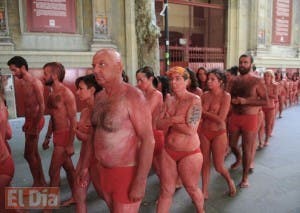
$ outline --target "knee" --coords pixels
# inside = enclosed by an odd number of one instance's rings
[[[161,185],[160,194],[161,197],[164,198],[168,198],[172,197],[175,191],[175,185],[174,187]]]
[[[197,185],[186,185],[184,186],[186,190],[188,193],[189,194],[193,194],[197,193],[198,190],[200,190]]]
[[[215,165],[215,170],[219,173],[223,173],[225,168],[224,169],[223,165]]]

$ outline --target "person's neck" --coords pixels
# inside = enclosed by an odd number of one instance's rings
[[[92,97],[86,101],[87,106],[90,110],[91,109],[94,107],[94,97]]]
[[[51,85],[53,92],[55,92],[61,89],[62,85],[62,83],[58,81],[54,81],[52,87]]]
[[[149,96],[152,92],[153,94],[153,91],[156,89],[151,86],[149,86],[144,92],[145,96]]]
[[[106,93],[110,96],[113,95],[117,94],[118,92],[122,90],[122,88],[124,85],[123,86],[123,81],[121,80],[117,80],[113,81],[106,85],[103,85],[104,88]]]
[[[27,82],[31,82],[33,77],[32,78],[31,74],[26,71],[22,71],[23,79],[23,80]]]
[[[212,90],[211,89],[211,93],[216,96],[222,93],[222,89],[220,88],[216,88]]]
[[[174,93],[176,98],[176,99],[181,100],[183,100],[186,96],[187,90],[184,90],[176,93]]]

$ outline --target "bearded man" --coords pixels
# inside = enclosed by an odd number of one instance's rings
[[[267,92],[262,80],[251,73],[251,69],[253,62],[253,57],[250,55],[244,54],[239,57],[239,71],[240,75],[235,78],[230,89],[231,96],[232,112],[229,118],[229,140],[231,149],[236,158],[236,162],[230,166],[233,169],[237,169],[242,162],[243,168],[243,173],[242,180],[239,185],[242,189],[249,186],[248,175],[255,145],[258,128],[258,114],[260,106],[266,105],[268,101]],[[238,141],[240,134],[242,137],[242,148],[243,154],[242,156],[238,146]]]
[[[38,145],[39,135],[44,125],[44,114],[45,108],[43,92],[44,90],[42,82],[38,79],[31,75],[28,71],[28,63],[23,57],[19,56],[13,56],[7,63],[14,77],[20,80],[24,97],[25,121],[23,126],[23,130],[25,135],[25,144],[24,157],[27,161],[29,165],[30,170],[33,177],[33,187],[39,187],[46,186],[46,182],[44,177],[41,160],[38,150]]]

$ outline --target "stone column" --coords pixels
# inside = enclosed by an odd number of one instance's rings
[[[115,45],[112,45],[111,36],[111,29],[110,12],[111,10],[110,5],[110,1],[108,0],[92,0],[92,7],[93,15],[92,13],[93,23],[93,38],[91,46],[91,51],[96,51],[102,48],[110,47],[112,48],[116,48]]]
[[[9,51],[14,49],[14,45],[13,45],[11,37],[9,35],[8,21],[7,10],[7,0],[0,0],[0,51]]]
[[[160,35],[160,30],[156,23],[155,9],[154,0],[135,0],[136,13],[136,17],[135,21],[136,25],[136,29],[138,48],[138,63],[139,67],[147,66],[151,66],[158,75],[160,70],[159,67],[159,48],[158,39]]]
[[[267,24],[267,8],[268,10],[267,5],[265,0],[260,0],[256,3],[258,4],[257,7],[257,27],[257,51],[262,50],[266,48],[266,42]]]

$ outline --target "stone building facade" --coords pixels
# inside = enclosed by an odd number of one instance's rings
[[[13,56],[20,55],[27,59],[31,72],[38,77],[42,76],[42,66],[49,61],[60,61],[67,69],[66,84],[72,87],[75,79],[84,73],[86,69],[90,68],[93,54],[98,50],[105,47],[115,48],[119,50],[125,63],[125,70],[129,77],[131,83],[135,84],[135,72],[138,67],[151,64],[158,73],[160,64],[158,43],[159,29],[156,25],[156,20],[163,20],[155,10],[158,1],[162,6],[163,0],[46,0],[0,0],[0,62],[1,74],[7,77],[7,96],[10,106],[10,117],[22,116],[19,101],[22,94],[18,89],[18,82],[12,79],[6,63]],[[251,53],[254,57],[255,65],[262,71],[267,68],[278,69],[285,71],[298,72],[300,67],[300,2],[295,0],[169,0],[169,5],[173,4],[173,8],[179,8],[177,18],[188,19],[178,5],[202,7],[209,6],[210,4],[221,5],[224,10],[224,31],[213,33],[221,33],[224,38],[224,69],[237,64],[239,55],[246,52]],[[148,44],[152,45],[144,48]],[[179,19],[176,23],[180,23]]]

